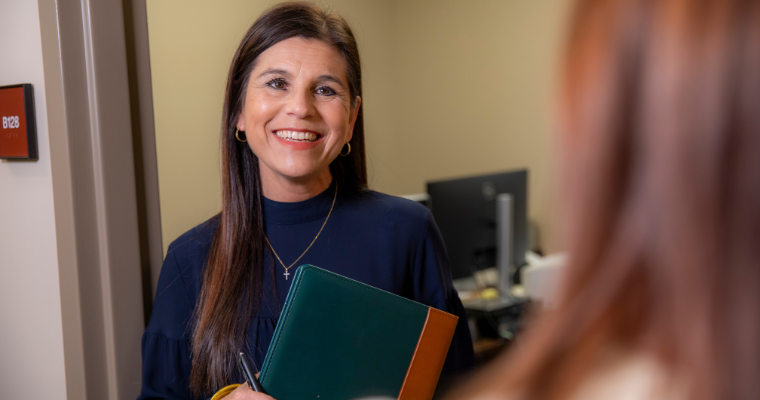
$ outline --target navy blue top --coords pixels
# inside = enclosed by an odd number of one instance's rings
[[[459,316],[459,322],[442,373],[441,382],[448,375],[466,370],[473,365],[473,350],[464,310],[452,283],[447,257],[442,239],[430,212],[423,206],[412,201],[367,190],[361,197],[348,197],[338,194],[332,214],[316,242],[298,263],[314,265]],[[201,288],[204,267],[218,222],[218,218],[212,218],[182,235],[170,245],[161,271],[152,315],[142,339],[143,371],[142,391],[138,399],[192,399],[188,385],[191,368],[190,351],[191,330],[188,325]],[[290,265],[309,245],[321,227],[330,209],[334,194],[334,185],[322,193],[304,202],[284,203],[264,199],[265,231],[270,243],[286,265]],[[291,267],[289,279],[284,276],[285,269],[275,260],[276,297],[272,286],[271,268],[265,268],[263,300],[259,310],[247,329],[248,356],[257,372],[261,367],[296,269]],[[272,265],[271,255],[266,250],[264,266]],[[233,383],[243,381],[241,377],[234,377]]]

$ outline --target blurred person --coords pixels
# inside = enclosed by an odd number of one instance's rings
[[[469,368],[473,362],[473,350],[464,310],[453,285],[442,238],[428,209],[416,202],[368,190],[361,91],[361,65],[356,41],[345,19],[304,1],[277,4],[257,18],[242,40],[231,62],[224,101],[221,131],[223,205],[221,213],[177,238],[169,247],[159,279],[153,312],[143,337],[143,379],[140,399],[203,399],[216,393],[232,400],[272,399],[245,386],[225,386],[244,381],[237,369],[237,352],[244,351],[257,371],[262,365],[297,267],[309,263],[461,317],[442,371],[443,378]]]
[[[573,12],[563,70],[558,121],[562,174],[562,236],[571,255],[557,310],[541,311],[519,343],[450,396],[454,399],[697,399],[701,400],[760,399],[760,0],[577,0]]]

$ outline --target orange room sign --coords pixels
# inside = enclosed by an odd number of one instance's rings
[[[0,87],[0,159],[11,159],[38,160],[33,91],[31,83]]]

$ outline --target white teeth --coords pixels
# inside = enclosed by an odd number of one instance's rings
[[[311,132],[295,131],[283,130],[275,131],[275,134],[279,137],[287,140],[296,141],[314,141],[318,139],[318,135]]]

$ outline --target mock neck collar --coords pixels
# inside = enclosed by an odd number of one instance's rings
[[[264,222],[284,225],[304,223],[319,219],[325,218],[330,211],[335,193],[335,182],[334,178],[329,187],[319,194],[309,199],[298,202],[279,202],[263,197],[263,202],[262,206],[265,220]],[[339,190],[333,209],[333,213],[342,204],[343,198]]]

